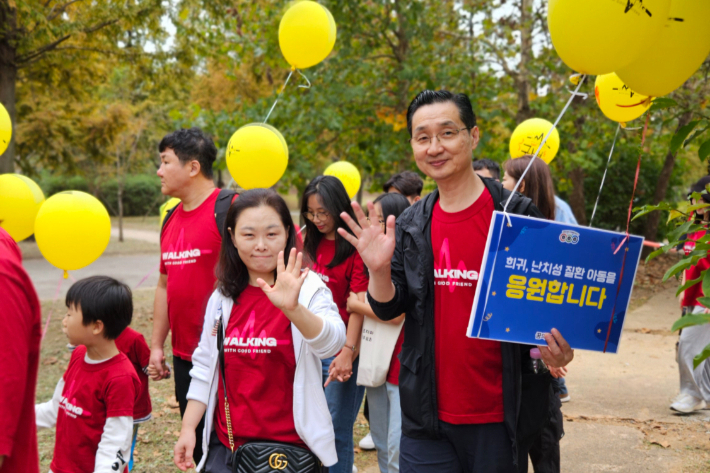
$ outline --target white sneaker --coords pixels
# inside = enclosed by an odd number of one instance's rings
[[[684,399],[690,395],[686,392],[681,392],[673,399],[671,404],[674,404]]]
[[[358,469],[357,468],[354,464],[353,466],[352,473],[358,473]]]
[[[361,439],[358,445],[363,450],[373,450],[375,449],[375,445],[370,432],[368,432],[366,436]]]
[[[678,412],[685,413],[690,413],[694,411],[704,409],[706,408],[706,404],[704,400],[696,398],[691,395],[686,395],[685,397],[677,400],[671,404],[670,408]]]

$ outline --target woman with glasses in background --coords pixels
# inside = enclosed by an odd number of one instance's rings
[[[311,269],[319,276],[332,292],[333,299],[346,326],[347,334],[345,346],[337,356],[323,361],[323,373],[326,397],[334,425],[338,463],[329,469],[329,473],[350,473],[357,470],[353,468],[354,458],[353,428],[364,394],[364,387],[357,386],[358,353],[364,315],[347,312],[347,298],[352,291],[364,302],[369,280],[362,259],[353,246],[337,233],[338,228],[350,229],[341,220],[340,213],[345,212],[355,219],[346,190],[340,180],[331,176],[319,176],[312,180],[306,188],[301,201],[301,211],[306,223],[306,233],[304,243],[304,253]]]

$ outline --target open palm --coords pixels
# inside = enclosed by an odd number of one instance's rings
[[[386,224],[387,232],[383,231],[380,225],[372,225],[366,217],[361,207],[353,201],[352,206],[358,222],[354,221],[347,213],[342,213],[341,217],[353,232],[354,236],[349,233],[344,229],[339,228],[338,233],[356,248],[366,266],[372,271],[378,271],[390,264],[395,249],[395,216],[388,216]],[[368,209],[370,216],[375,214],[374,203],[368,203]]]
[[[279,252],[277,263],[277,274],[276,281],[273,287],[269,286],[263,279],[259,278],[257,282],[274,306],[283,311],[290,311],[296,309],[301,288],[308,273],[308,268],[301,272],[302,262],[302,253],[295,254],[297,249],[293,248],[290,253],[288,266],[284,262],[284,251]]]

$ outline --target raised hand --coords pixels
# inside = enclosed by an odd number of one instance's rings
[[[391,215],[387,218],[386,226],[387,230],[385,233],[379,224],[372,225],[368,220],[359,204],[352,202],[352,207],[358,222],[356,222],[345,212],[341,213],[341,217],[353,232],[354,236],[342,228],[338,228],[338,233],[356,248],[364,263],[370,271],[376,272],[388,266],[394,253],[395,243],[395,217]],[[370,216],[375,214],[374,203],[367,203]]]
[[[282,311],[286,312],[295,310],[298,306],[298,299],[302,285],[308,273],[307,268],[301,273],[302,261],[302,253],[295,254],[297,249],[293,248],[290,253],[288,266],[284,262],[284,251],[279,252],[277,263],[277,276],[276,281],[273,287],[269,286],[263,279],[259,278],[257,282],[274,306]]]

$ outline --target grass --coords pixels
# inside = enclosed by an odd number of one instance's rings
[[[134,472],[138,473],[159,472],[175,472],[180,471],[173,465],[173,448],[179,434],[181,422],[174,393],[174,383],[172,378],[158,382],[150,382],[150,392],[153,410],[153,419],[141,425],[134,455],[135,459]],[[51,319],[48,331],[42,345],[36,397],[37,402],[45,402],[51,398],[56,384],[64,373],[70,357],[66,338],[61,329],[61,322],[66,310],[62,302],[43,301],[42,306],[43,322],[51,312]],[[134,292],[134,313],[132,327],[143,334],[149,341],[152,327],[152,306],[154,293],[152,289],[139,289]],[[48,429],[38,433],[39,450],[41,467],[39,471],[48,472],[54,448],[55,434],[54,429]],[[363,452],[355,454],[355,462],[361,472],[376,464],[376,454],[372,452]],[[356,423],[354,436],[355,444],[367,434],[368,427],[361,413]],[[172,358],[168,342],[165,357]]]

